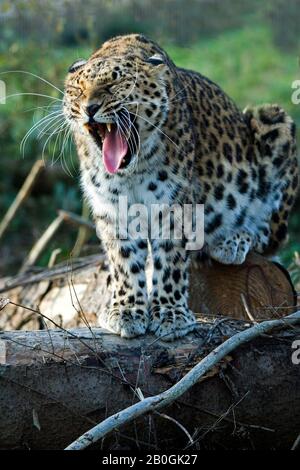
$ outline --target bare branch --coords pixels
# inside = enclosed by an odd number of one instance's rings
[[[73,224],[73,225],[86,228],[92,231],[95,230],[95,225],[85,217],[81,216],[78,215],[68,211],[60,210],[59,209],[58,213],[63,216],[64,220],[69,223]]]
[[[1,239],[15,215],[17,211],[25,200],[28,198],[38,176],[43,168],[44,168],[44,164],[43,160],[36,161],[21,188],[15,199],[9,208],[0,224],[0,239]]]
[[[294,443],[291,449],[292,450],[297,450],[300,444],[300,434],[299,434]]]
[[[36,274],[21,274],[5,282],[4,287],[0,289],[0,294],[16,288],[21,286],[25,286],[31,284],[36,283],[47,280],[54,280],[60,278],[65,277],[65,275],[71,272],[80,271],[90,267],[102,265],[106,258],[105,255],[91,255],[89,256],[72,261],[72,266],[65,263],[59,264],[47,270],[43,270]]]
[[[34,245],[29,253],[22,266],[20,273],[24,272],[31,266],[35,263],[49,242],[55,234],[60,227],[64,219],[62,215],[60,215],[55,218],[42,235]]]

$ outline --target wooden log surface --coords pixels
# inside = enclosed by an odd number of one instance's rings
[[[123,339],[99,329],[74,329],[69,332],[58,330],[0,332],[0,449],[56,449],[63,448],[96,423],[138,400],[135,391],[138,387],[145,396],[154,395],[168,388],[181,377],[196,363],[218,344],[238,331],[249,326],[245,321],[225,318],[214,320],[202,316],[197,333],[170,344],[155,340],[152,335],[130,340]],[[193,436],[196,448],[205,449],[290,449],[299,434],[300,410],[300,366],[292,363],[292,342],[300,336],[300,328],[293,327],[274,331],[238,348],[180,399],[162,412],[177,421],[171,421],[160,415],[148,415],[108,436],[100,445],[105,449],[139,449],[164,451],[184,448],[188,442],[185,434],[176,423],[180,423]]]

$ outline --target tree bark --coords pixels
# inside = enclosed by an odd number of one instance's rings
[[[202,316],[198,333],[169,344],[156,340],[152,335],[130,340],[125,340],[100,329],[49,330],[30,332],[0,332],[0,449],[62,449],[95,424],[138,400],[135,390],[140,389],[145,397],[154,395],[168,388],[178,380],[213,348],[238,331],[249,326],[245,321],[224,318],[214,321]],[[263,449],[291,449],[299,433],[300,411],[300,365],[292,364],[293,341],[299,339],[300,329],[293,327],[275,331],[239,347],[180,399],[162,411],[186,428],[200,449]],[[153,414],[144,417],[108,436],[99,445],[104,449],[135,449],[169,451],[183,449],[188,442],[187,436],[175,422],[167,419],[161,415]]]

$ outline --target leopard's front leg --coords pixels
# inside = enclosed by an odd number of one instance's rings
[[[123,337],[130,338],[141,335],[145,333],[149,325],[148,300],[145,272],[145,266],[148,249],[147,241],[141,239],[137,240],[102,239],[108,255],[112,280],[113,293],[109,309],[101,314],[99,320],[99,325]]]
[[[170,341],[183,336],[195,329],[195,318],[188,306],[188,280],[189,258],[188,253],[180,240],[152,240],[151,244],[153,260],[153,285],[150,300],[150,330],[165,341]]]

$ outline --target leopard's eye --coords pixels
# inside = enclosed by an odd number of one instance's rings
[[[68,71],[69,73],[73,73],[77,71],[80,68],[85,65],[87,61],[84,59],[79,59],[73,63],[69,68]]]
[[[156,54],[147,59],[147,63],[149,63],[156,66],[157,65],[165,64],[163,63],[165,62],[163,57],[159,54]]]

